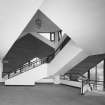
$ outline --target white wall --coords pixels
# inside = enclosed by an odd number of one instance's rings
[[[81,88],[82,84],[81,82],[74,81],[62,80],[61,79],[61,84],[69,85],[70,86],[77,87]]]
[[[44,0],[0,0],[0,58],[3,58],[6,53],[7,53],[9,49],[12,45],[23,30],[24,28],[28,23],[32,17],[35,13],[37,9],[43,1]]]
[[[0,82],[2,82],[2,78],[3,66],[1,59],[0,61]]]
[[[54,83],[53,79],[49,78],[45,78],[41,79],[35,82],[38,83]]]
[[[86,51],[92,54],[104,53],[105,51],[105,0],[45,0],[45,1],[40,8],[42,12],[46,15],[61,28],[75,41],[78,45]]]
[[[40,66],[28,71],[18,75],[5,81],[5,85],[34,85],[35,83],[35,81],[37,81],[41,79],[42,78],[43,78],[47,76],[47,64],[42,64],[44,65],[40,65]]]
[[[64,73],[71,69],[73,67],[77,64],[82,60],[86,58],[88,55],[80,48],[71,40],[72,41],[69,41],[67,45],[57,54],[59,55],[55,55],[57,56],[48,64],[48,75],[55,75],[60,73]]]

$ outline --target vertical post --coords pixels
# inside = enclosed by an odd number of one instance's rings
[[[104,91],[105,89],[105,60],[104,58],[103,70],[103,78],[104,84],[103,82],[104,87]]]
[[[88,83],[91,88],[91,83],[89,82],[91,82],[90,79],[90,68],[88,71]],[[92,90],[93,89],[91,89],[91,90]]]
[[[54,78],[54,84],[60,84],[60,75],[56,75]]]
[[[96,66],[95,76],[95,80],[96,90],[97,88],[97,64]]]
[[[55,32],[55,43],[57,44],[59,41],[59,36],[58,32]]]
[[[3,66],[2,60],[0,60],[0,82],[4,82],[2,80],[2,78]]]
[[[83,81],[82,79],[82,83],[81,86],[82,84],[81,89],[81,95],[83,95],[84,94],[83,89]]]
[[[88,79],[90,82],[90,70],[88,70]]]
[[[52,39],[52,33],[50,31],[50,42]]]
[[[61,29],[58,33],[58,40],[59,42],[62,38],[62,31]]]

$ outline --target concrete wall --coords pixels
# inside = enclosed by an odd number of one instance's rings
[[[47,44],[53,48],[55,48],[55,47],[54,43],[53,43],[43,36],[38,33],[34,32],[23,32],[21,35],[20,37],[19,35],[19,39],[24,36],[28,34],[29,33],[31,34],[42,41]]]
[[[2,78],[3,66],[1,59],[0,61],[0,82],[2,82]]]
[[[5,81],[5,85],[34,85],[35,83],[35,81],[39,80],[47,76],[47,64],[44,64],[40,66],[28,71],[18,75]]]
[[[35,82],[38,83],[54,83],[53,79],[49,78],[45,78],[41,79]]]
[[[70,86],[81,88],[82,84],[81,82],[74,81],[62,80],[61,79],[61,84],[64,84]]]
[[[77,64],[82,60],[86,58],[88,55],[80,48],[71,40],[72,41],[69,41],[67,45],[57,54],[59,55],[55,55],[57,56],[48,64],[48,75],[53,75],[61,73],[59,74],[61,74],[66,72],[76,65]]]
[[[66,33],[82,48],[86,51],[91,54],[94,54],[105,53],[105,33],[105,0],[45,0],[45,1],[40,8],[42,12],[46,15],[55,23]]]

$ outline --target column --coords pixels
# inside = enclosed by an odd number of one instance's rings
[[[59,41],[59,36],[58,32],[55,32],[55,43],[58,43]]]
[[[0,82],[4,82],[2,80],[2,78],[3,66],[2,60],[0,60]]]
[[[90,70],[88,70],[88,79],[90,82]]]
[[[62,38],[62,31],[61,29],[58,33],[58,37],[59,39],[57,40],[61,40]]]
[[[60,75],[56,75],[53,80],[54,82],[54,84],[60,84]]]
[[[95,76],[95,80],[96,90],[97,88],[97,64],[96,66]]]
[[[105,89],[105,60],[104,58],[103,70],[103,78],[104,84],[103,82],[104,87],[104,91]]]

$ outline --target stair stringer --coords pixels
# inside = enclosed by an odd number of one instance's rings
[[[30,70],[20,74],[14,77],[7,80],[5,80],[5,85],[35,85],[35,82],[47,76],[47,64],[43,64],[39,66]]]
[[[71,69],[87,57],[89,55],[85,52],[84,51],[84,50],[79,47],[71,40],[59,53],[50,63],[49,65],[48,63],[48,75],[51,76],[63,74],[70,70]]]

